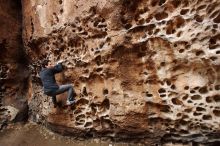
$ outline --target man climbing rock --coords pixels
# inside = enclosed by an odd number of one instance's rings
[[[46,60],[44,60],[42,64],[42,69],[40,72],[40,77],[43,85],[44,93],[45,94],[52,97],[52,100],[54,104],[54,107],[58,106],[57,105],[56,95],[63,93],[67,91],[68,93],[68,95],[66,103],[67,105],[71,105],[71,104],[75,103],[75,101],[74,97],[76,94],[71,84],[61,85],[59,86],[56,82],[55,78],[55,74],[58,73],[62,72],[63,68],[63,64],[62,66],[63,60],[59,61],[58,61],[56,65],[52,65],[50,61]]]

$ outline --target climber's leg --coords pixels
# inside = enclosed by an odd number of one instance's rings
[[[74,101],[75,99],[74,100],[74,95],[76,95],[74,90],[71,84],[66,84],[68,85],[63,85],[59,86],[59,88],[60,89],[56,90],[55,94],[57,95],[66,92],[64,91],[68,91],[68,94],[67,101]]]
[[[57,106],[57,102],[56,98],[55,91],[49,90],[51,91],[47,91],[43,93],[51,97],[52,97],[52,101],[54,105],[55,108]]]
[[[56,95],[52,96],[52,101],[54,105],[57,105]]]

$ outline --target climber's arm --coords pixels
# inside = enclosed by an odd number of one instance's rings
[[[63,71],[63,70],[62,62],[65,62],[62,60],[60,61],[57,62],[57,63],[52,69],[54,73],[59,73]]]

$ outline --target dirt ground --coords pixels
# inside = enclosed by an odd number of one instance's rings
[[[10,125],[7,128],[0,132],[0,146],[135,146],[138,144],[120,143],[104,142],[99,139],[88,140],[84,140],[80,141],[81,140],[75,140],[72,138],[66,137],[56,134],[53,133],[41,126],[31,123],[23,125],[23,124]]]
[[[0,146],[144,146],[143,144],[125,143],[112,142],[112,141],[100,139],[101,138],[96,138],[87,140],[83,139],[84,140],[77,140],[73,138],[65,136],[62,136],[58,134],[54,133],[42,126],[38,125],[34,123],[30,123],[26,124],[18,124],[8,125],[4,130],[0,131]],[[162,146],[192,146],[192,143],[185,144],[173,143],[167,143]],[[200,146],[205,146],[203,145],[197,145]],[[218,145],[214,145],[212,146],[216,146]]]

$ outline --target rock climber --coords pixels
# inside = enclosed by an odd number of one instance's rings
[[[56,83],[55,76],[56,73],[59,73],[63,71],[63,67],[62,63],[65,62],[62,60],[58,61],[56,65],[54,65],[48,60],[44,60],[42,64],[42,69],[40,72],[40,76],[43,86],[44,94],[45,94],[52,97],[52,102],[54,103],[54,107],[58,106],[57,105],[56,95],[63,93],[67,91],[68,93],[67,102],[66,100],[66,105],[71,105],[75,103],[75,99],[74,97],[76,94],[74,90],[72,85],[70,84],[63,85],[59,85]]]

